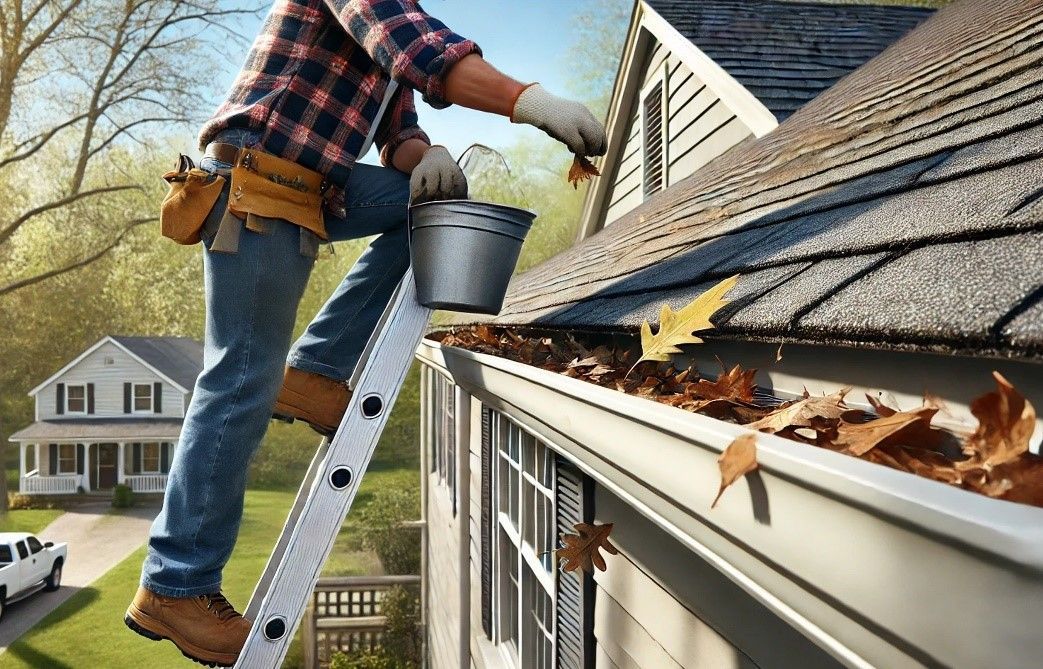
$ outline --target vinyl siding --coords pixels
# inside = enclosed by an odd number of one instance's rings
[[[44,420],[59,417],[56,411],[56,384],[76,385],[90,383],[95,384],[95,411],[93,417],[147,416],[183,417],[186,401],[183,393],[111,342],[106,342],[63,374],[43,387],[36,395],[38,418]],[[151,384],[162,382],[164,391],[161,400],[162,413],[157,414],[123,414],[123,386],[125,382]],[[62,414],[63,418],[84,416],[80,414]],[[106,359],[111,359],[111,364],[106,364]]]

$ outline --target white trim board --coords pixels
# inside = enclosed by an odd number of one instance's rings
[[[67,372],[92,353],[106,343],[111,343],[140,364],[183,393],[188,393],[190,391],[150,364],[109,335],[106,335],[56,372],[28,392],[29,396],[33,397],[46,386]]]

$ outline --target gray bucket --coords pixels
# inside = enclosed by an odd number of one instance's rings
[[[466,200],[449,200],[424,203],[410,207],[411,229],[410,250],[419,303],[427,307],[454,311],[495,315],[500,311],[509,281],[514,271],[523,241],[536,215],[529,211],[504,205]]]

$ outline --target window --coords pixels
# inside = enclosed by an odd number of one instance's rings
[[[133,389],[133,409],[135,413],[153,413],[153,388],[151,384],[134,384]]]
[[[77,474],[76,459],[76,453],[77,445],[70,443],[58,444],[58,453],[57,474]]]
[[[0,564],[5,564],[13,562],[13,555],[11,550],[10,545],[4,544],[0,546]]]
[[[27,538],[28,546],[32,554],[36,554],[43,550],[43,546],[35,536],[31,536]]]
[[[557,573],[553,551],[555,547],[554,456],[548,448],[505,416],[492,411],[490,429],[495,461],[495,520],[497,552],[494,561],[496,592],[494,599],[496,640],[522,666],[549,669],[553,666],[555,637],[555,596]]]
[[[68,385],[66,388],[66,413],[86,413],[86,389],[85,385]]]
[[[665,151],[664,128],[664,108],[663,79],[658,79],[644,95],[642,100],[643,134],[643,192],[646,199],[653,194],[663,189],[664,185],[664,155]]]
[[[440,482],[444,483],[449,489],[455,515],[456,493],[456,410],[455,394],[456,386],[444,376],[426,367],[425,372],[428,376],[425,390],[428,399],[427,412],[428,425],[426,431],[430,446],[431,473],[436,473]]]
[[[160,454],[161,448],[159,443],[155,442],[141,443],[141,473],[160,473]]]
[[[16,546],[20,559],[26,559],[29,554],[24,541],[18,541]]]

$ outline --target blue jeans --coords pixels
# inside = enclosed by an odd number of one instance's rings
[[[196,382],[169,473],[163,507],[152,527],[140,583],[157,594],[178,598],[219,591],[222,571],[233,549],[241,521],[249,463],[264,436],[283,377],[283,364],[342,380],[348,379],[409,261],[407,236],[408,176],[396,170],[361,164],[354,167],[345,189],[347,212],[345,218],[325,217],[327,232],[333,241],[377,235],[299,339],[290,346],[298,306],[315,260],[300,252],[301,227],[276,218],[265,233],[242,229],[237,253],[212,252],[213,231],[224,210],[228,186],[211,213],[202,233],[206,313],[203,369]],[[236,129],[222,134],[217,140],[242,146],[254,143],[256,134]],[[206,158],[199,167],[209,171],[228,166]]]

